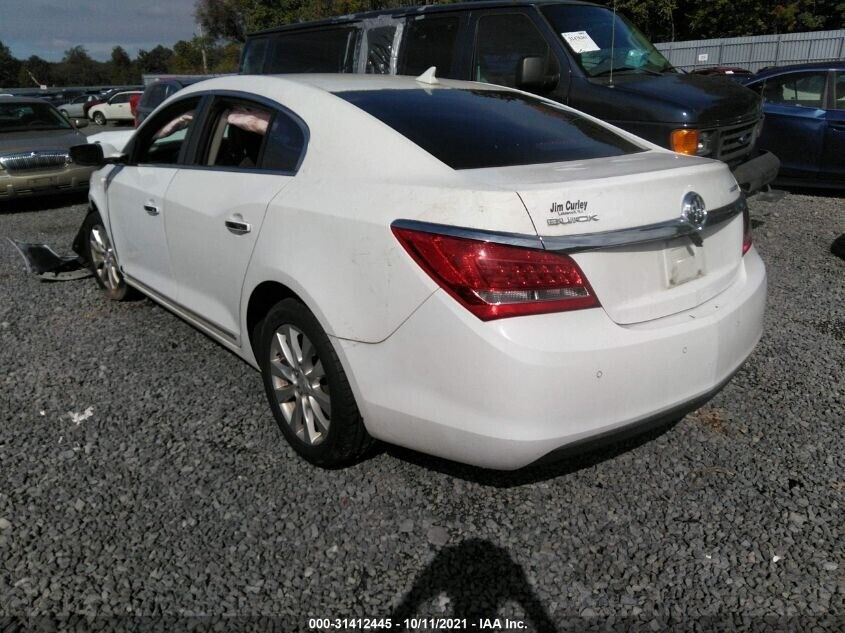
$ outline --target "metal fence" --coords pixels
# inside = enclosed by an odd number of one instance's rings
[[[816,61],[845,60],[845,29],[838,30],[702,40],[661,43],[655,45],[677,69],[691,70],[712,66],[733,66],[745,68],[754,72],[766,67]]]

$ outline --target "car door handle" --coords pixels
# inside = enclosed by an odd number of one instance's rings
[[[150,204],[145,204],[144,206],[144,210],[151,216],[155,216],[159,215],[160,211],[158,207],[154,205]]]
[[[242,221],[233,219],[225,220],[225,225],[228,230],[232,233],[237,235],[241,235],[246,234],[250,232],[252,228],[250,224]]]

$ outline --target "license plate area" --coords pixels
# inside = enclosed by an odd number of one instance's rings
[[[668,243],[663,252],[664,256],[665,280],[667,288],[672,288],[676,287],[705,275],[704,249],[693,244],[691,240],[685,238]]]

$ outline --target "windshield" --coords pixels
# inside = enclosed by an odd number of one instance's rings
[[[48,104],[44,103],[0,103],[0,132],[12,132],[28,130],[43,130],[72,129],[70,123],[54,108]]]
[[[567,5],[551,5],[541,9],[554,29],[573,53],[583,70],[591,77],[595,77],[609,74],[612,66],[614,72],[654,74],[672,70],[672,66],[666,59],[632,23],[622,16],[602,7]]]
[[[547,163],[610,157],[639,152],[644,150],[614,132],[588,119],[539,99],[506,90],[420,89],[380,90],[339,92],[335,94],[383,122],[453,169],[471,169]]]

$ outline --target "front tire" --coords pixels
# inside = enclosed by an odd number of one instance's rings
[[[284,299],[272,308],[261,325],[257,349],[266,393],[274,416],[284,436],[297,453],[313,464],[324,467],[335,467],[350,463],[364,455],[373,442],[365,428],[346,375],[328,336],[308,308],[296,299]]]
[[[95,112],[92,118],[95,124],[102,126],[104,126],[107,124],[107,120],[104,114],[98,111],[99,112]]]
[[[126,283],[120,270],[116,255],[99,213],[95,211],[87,217],[83,226],[83,234],[85,238],[85,253],[91,270],[98,284],[108,299],[115,301],[122,301],[134,298],[135,292]]]

